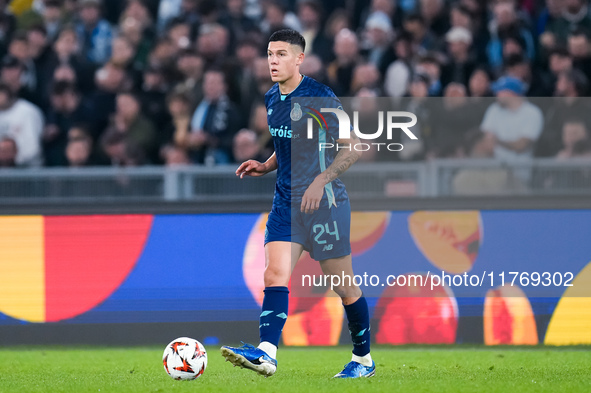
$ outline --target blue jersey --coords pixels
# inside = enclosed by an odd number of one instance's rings
[[[332,164],[337,153],[336,148],[339,128],[337,117],[333,113],[325,112],[320,115],[320,106],[324,108],[342,108],[339,100],[330,88],[305,75],[297,88],[285,97],[281,94],[277,83],[264,95],[269,129],[272,136],[278,165],[277,180],[273,205],[277,207],[289,208],[293,205],[299,205],[303,195],[308,187],[317,176]],[[328,208],[348,200],[344,184],[337,179],[325,186],[325,190],[320,208]],[[307,132],[308,118],[314,118],[314,129],[311,139]],[[333,144],[333,148],[319,148],[329,143]]]

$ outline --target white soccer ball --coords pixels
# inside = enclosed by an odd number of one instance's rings
[[[198,341],[194,339],[186,337],[182,337],[174,340],[167,345],[163,354],[163,363],[164,369],[169,376],[177,380],[193,380],[201,376],[205,371],[207,364],[207,354],[203,345]]]

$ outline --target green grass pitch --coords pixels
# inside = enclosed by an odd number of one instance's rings
[[[222,358],[217,347],[207,347],[209,362],[204,375],[196,381],[175,381],[166,375],[161,364],[162,348],[151,347],[143,348],[40,348],[20,347],[0,349],[0,392],[76,392],[209,392],[213,391],[244,392],[334,392],[342,393],[364,391],[379,392],[488,392],[520,393],[525,392],[591,392],[591,347],[558,348],[552,347],[415,346],[393,347],[375,346],[371,351],[377,365],[376,376],[370,379],[358,380],[334,380],[330,378],[350,359],[350,347],[325,348],[280,348],[278,373],[268,379],[244,369],[234,368]]]

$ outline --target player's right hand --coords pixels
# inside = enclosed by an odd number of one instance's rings
[[[266,165],[255,160],[249,160],[244,162],[240,165],[236,171],[236,175],[240,177],[241,179],[245,176],[252,176],[254,177],[261,176],[267,173]]]

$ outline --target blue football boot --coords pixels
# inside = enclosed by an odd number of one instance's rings
[[[373,360],[371,368],[354,361],[352,361],[345,365],[343,371],[335,375],[334,378],[358,378],[363,377],[367,378],[371,377],[375,375],[375,363]]]
[[[221,346],[221,353],[224,358],[235,366],[252,370],[263,376],[268,377],[275,373],[277,366],[277,361],[269,356],[266,352],[249,344],[243,343],[242,347]]]

